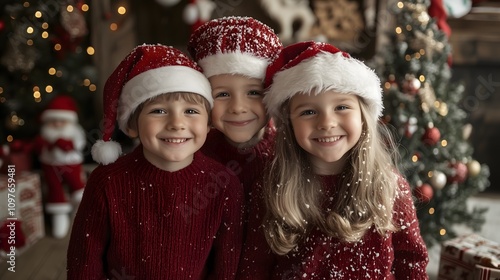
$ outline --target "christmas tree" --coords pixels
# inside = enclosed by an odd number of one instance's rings
[[[472,129],[471,125],[467,123],[467,115],[461,107],[465,86],[449,83],[452,73],[450,66],[451,48],[444,33],[438,28],[434,19],[429,16],[428,11],[429,1],[421,0],[396,2],[394,6],[389,7],[395,16],[395,28],[389,36],[390,42],[381,55],[384,62],[378,66],[384,89],[385,122],[396,129],[400,142],[401,168],[413,189],[422,236],[429,247],[445,240],[456,236],[455,229],[457,225],[466,226],[477,232],[484,222],[483,214],[487,209],[470,209],[465,206],[468,198],[486,189],[489,185],[489,170],[487,166],[476,161],[473,156],[473,149],[468,139]]]
[[[11,0],[0,2],[0,62],[0,144],[30,139],[39,132],[38,114],[51,99],[60,94],[67,94],[74,98],[80,110],[80,122],[84,128],[96,127],[94,113],[90,110],[83,110],[94,107],[93,96],[96,89],[96,72],[92,62],[93,49],[89,44],[89,32],[87,24],[89,16],[89,7],[81,0],[37,0],[15,1]]]

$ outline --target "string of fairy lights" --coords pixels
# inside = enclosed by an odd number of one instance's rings
[[[435,34],[431,28],[426,28],[432,19],[427,11],[427,7],[423,2],[413,3],[401,1],[395,4],[396,14],[403,14],[403,10],[410,12],[405,14],[410,16],[412,21],[418,23],[417,27],[402,22],[397,24],[394,29],[395,35],[402,44],[408,44],[405,48],[404,61],[418,65],[423,65],[433,58],[433,54],[441,54],[445,49],[445,44],[435,38]],[[437,98],[432,85],[425,74],[406,74],[403,80],[400,84],[402,92],[411,100],[419,97],[420,105],[419,109],[423,112],[422,116],[424,120],[425,132],[422,138],[423,143],[432,148],[432,153],[436,155],[449,145],[448,141],[434,125],[430,112],[434,113],[443,118],[449,114],[449,107],[447,103]],[[425,175],[415,183],[416,189],[423,194],[418,198],[425,203],[432,199],[434,190],[439,191],[443,190],[447,184],[459,183],[465,181],[467,177],[477,177],[481,172],[481,163],[471,158],[464,158],[456,162],[450,161],[451,167],[456,170],[457,174],[454,178],[450,178],[442,171],[437,169],[424,171]],[[418,119],[414,116],[396,116],[386,115],[385,121],[390,122],[395,116],[401,123],[406,124],[404,135],[409,138],[418,130]],[[394,74],[390,74],[383,86],[386,93],[399,87]],[[416,164],[423,160],[421,155],[417,152],[409,153],[410,161]],[[463,128],[462,138],[467,141],[472,129],[470,124],[466,124]],[[441,237],[448,234],[446,226],[441,224],[436,229]],[[426,212],[430,215],[435,215],[439,211],[434,207],[429,205]],[[405,104],[401,103],[400,107],[404,108]],[[413,34],[410,39],[409,33]],[[418,28],[419,23],[422,29]]]
[[[422,25],[426,25],[430,22],[430,17],[426,10],[426,6],[422,4],[418,4],[399,2],[395,5],[399,10],[408,9],[413,11],[413,15]],[[417,95],[422,86],[426,81],[425,75],[421,74],[417,77],[407,74],[403,83],[403,90],[410,94]],[[414,59],[418,60],[426,57],[426,52],[429,56],[432,54],[425,51],[432,45],[437,42],[430,40],[425,40],[413,54],[406,54],[404,57],[405,61],[409,62]],[[446,176],[441,172],[438,171],[435,175],[434,171],[430,171],[426,174],[430,180],[434,179],[437,185],[444,187],[446,181],[446,177],[444,177],[444,182],[442,176]],[[406,40],[404,31],[412,32],[413,27],[410,23],[405,26],[396,26],[394,31],[398,38],[402,41]],[[394,74],[391,74],[383,85],[386,92],[395,87],[397,88],[397,83]],[[416,130],[416,118],[413,117],[414,121],[408,120],[410,133]],[[420,160],[420,156],[417,152],[411,155],[411,161],[416,163]],[[424,112],[428,112],[430,108],[427,102],[423,101],[421,107]],[[437,99],[433,105],[437,110],[442,105]],[[431,206],[428,211],[429,215],[435,214],[435,209]],[[441,228],[439,234],[443,236],[447,233],[445,228]],[[446,139],[442,139],[441,144],[445,148],[447,144]],[[391,116],[386,116],[386,118],[391,118]]]
[[[37,33],[40,33],[40,38],[46,39],[50,39],[49,24],[46,20],[41,22],[33,21],[25,28],[26,38],[25,45],[36,47],[34,40],[31,38]],[[42,93],[46,93],[49,94],[53,92],[53,85],[47,85],[41,89],[38,85],[33,85],[33,98],[35,102],[41,102],[42,98]],[[63,71],[54,67],[50,67],[47,71],[47,74],[51,76],[62,77],[63,75]],[[96,91],[96,85],[89,79],[84,79],[82,82],[83,85],[88,87],[89,91],[92,92]],[[44,20],[46,17],[42,10],[36,10],[33,15],[37,20]],[[92,46],[88,46],[86,50],[87,54],[91,56],[95,54],[95,50]],[[55,43],[53,47],[54,51],[61,51],[63,46],[59,43]],[[75,7],[72,5],[66,5],[66,12],[71,13],[75,11]],[[87,4],[83,4],[80,9],[83,12],[88,12],[90,8]],[[30,2],[23,2],[23,7],[27,9],[30,8]],[[0,96],[0,102],[6,102],[7,100],[4,96]],[[5,91],[0,84],[0,95]],[[10,18],[14,21],[18,19],[11,15]],[[38,23],[42,31],[38,32],[37,27]]]
[[[82,0],[70,0],[65,4],[55,1],[26,1],[22,3],[15,3],[15,8],[7,6],[8,20],[10,20],[11,26],[17,28],[10,33],[16,38],[9,38],[10,41],[14,40],[16,44],[20,44],[22,48],[31,48],[35,50],[40,47],[38,43],[43,44],[47,44],[49,40],[60,35],[55,33],[54,29],[51,29],[50,22],[56,11],[68,17],[67,25],[68,33],[81,33],[77,36],[86,35],[86,30],[85,13],[90,12],[90,6]],[[109,21],[109,30],[113,32],[119,30],[119,20],[128,13],[125,6],[119,4],[110,11],[104,16],[105,20]],[[54,92],[54,85],[50,84],[40,85],[35,84],[31,87],[33,102],[40,103],[46,96]],[[25,125],[25,120],[16,111],[11,111],[6,126],[12,128]],[[77,82],[79,86],[87,87],[89,93],[93,93],[97,91],[96,81],[88,76]],[[68,69],[55,66],[49,66],[46,70],[46,75],[59,78],[63,77]],[[10,98],[15,98],[15,92],[13,97],[5,96],[8,90],[9,84],[4,85],[0,84],[0,103],[7,103]],[[90,45],[83,48],[79,46],[73,51],[78,52],[84,52],[89,56],[94,56],[96,51],[94,47]],[[64,44],[56,41],[51,47],[55,53],[68,51]],[[23,81],[27,81],[31,71],[22,71],[21,78]],[[4,21],[0,19],[0,32],[4,30],[7,25]],[[7,135],[5,140],[10,143],[14,140],[13,135]],[[32,64],[28,70],[32,69],[36,63],[32,57]],[[19,50],[15,54],[21,55]],[[61,21],[65,19],[61,15]],[[22,69],[20,67],[14,70]],[[51,79],[42,79],[49,81]],[[85,29],[84,31],[77,29]]]

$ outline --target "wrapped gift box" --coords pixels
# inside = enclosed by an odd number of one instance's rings
[[[469,234],[446,241],[442,244],[438,276],[439,280],[448,280],[462,279],[466,280],[485,279],[496,279],[494,278],[476,278],[481,276],[482,268],[491,269],[488,271],[500,270],[500,244],[496,243],[476,234]]]
[[[8,155],[5,159],[4,165],[3,166],[1,170],[2,170],[1,174],[7,174],[6,170],[8,165],[15,165],[16,167],[16,172],[23,172],[28,171],[32,169],[33,163],[32,155],[27,153],[19,152],[12,152],[12,153]]]
[[[45,235],[42,198],[40,175],[32,172],[27,172],[17,173],[17,169],[14,173],[0,174],[0,256],[6,257],[10,250],[11,246],[15,245],[15,255],[19,256],[37,241]],[[15,187],[10,184],[14,183]],[[10,182],[8,178],[12,178]],[[15,239],[15,242],[10,239]]]
[[[497,269],[480,265],[476,265],[475,268],[474,280],[500,280],[500,269]]]

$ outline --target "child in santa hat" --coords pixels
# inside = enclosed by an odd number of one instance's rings
[[[206,144],[201,148],[204,153],[224,164],[237,174],[244,187],[247,197],[256,178],[261,177],[263,169],[272,153],[275,131],[266,112],[262,100],[264,96],[263,83],[267,66],[278,54],[282,47],[280,40],[271,28],[261,22],[250,17],[235,17],[231,16],[208,21],[192,33],[188,45],[188,50],[196,62],[200,65],[211,84],[214,101],[214,107],[212,111],[212,124],[214,128],[210,131]]]
[[[376,74],[363,63],[328,43],[302,42],[288,46],[267,70],[266,81],[267,93],[263,100],[276,123],[277,130],[275,156],[260,188],[255,186],[255,199],[252,205],[246,242],[237,279],[427,279],[428,252],[421,236],[409,185],[397,170],[395,155],[397,150],[386,128],[378,121],[383,109],[380,81]]]
[[[120,64],[107,80],[104,90],[104,101],[103,140],[96,142],[92,149],[92,157],[101,164],[91,173],[79,208],[75,218],[68,250],[67,269],[68,279],[107,279],[131,276],[137,279],[233,279],[236,272],[242,241],[242,230],[241,226],[243,193],[239,180],[222,165],[198,152],[205,141],[209,128],[209,115],[212,102],[210,84],[197,65],[177,49],[160,45],[142,45],[135,48]],[[116,120],[122,132],[133,138],[138,137],[141,143],[130,153],[120,157],[121,151],[119,144],[111,140]]]
[[[41,129],[40,134],[35,141],[35,148],[39,154],[39,158],[47,189],[47,195],[45,201],[45,212],[51,216],[52,230],[52,235],[56,238],[64,238],[67,234],[71,223],[70,214],[72,210],[77,208],[83,194],[84,184],[82,177],[83,150],[86,146],[86,136],[84,131],[78,121],[78,116],[77,105],[72,97],[64,95],[60,95],[51,100],[40,116],[41,124]],[[66,198],[65,190],[63,184],[68,184],[71,201]]]

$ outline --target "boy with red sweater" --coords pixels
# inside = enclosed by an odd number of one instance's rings
[[[241,249],[242,237],[241,217],[243,193],[239,181],[222,165],[198,152],[205,141],[209,128],[209,112],[213,102],[209,83],[197,65],[177,49],[160,45],[141,45],[134,49],[121,63],[108,79],[104,89],[104,103],[103,140],[96,142],[92,149],[92,157],[101,164],[90,175],[80,206],[75,218],[68,250],[67,269],[68,279],[108,279],[129,276],[140,279],[234,279]],[[115,121],[119,123],[119,128],[130,137],[140,139],[140,145],[129,154],[120,157],[121,149],[118,143],[111,141]]]
[[[200,66],[211,83],[214,106],[211,117],[214,129],[210,131],[207,142],[202,148],[202,152],[222,163],[233,171],[239,178],[244,187],[245,194],[248,198],[255,180],[262,176],[263,169],[271,157],[275,134],[275,130],[266,112],[262,99],[264,95],[263,83],[267,66],[279,53],[282,48],[282,44],[278,37],[270,27],[250,17],[237,17],[231,16],[208,21],[192,33],[188,45],[188,49],[191,55]]]

